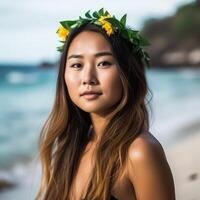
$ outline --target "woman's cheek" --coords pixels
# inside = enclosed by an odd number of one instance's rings
[[[121,80],[118,74],[119,73],[113,72],[112,75],[108,76],[107,76],[105,80],[103,80],[105,92],[112,100],[113,98],[117,100],[121,97],[122,93],[122,85]]]
[[[73,97],[78,90],[76,80],[73,75],[69,74],[65,76],[65,80],[66,86],[68,90],[68,92],[71,98]]]

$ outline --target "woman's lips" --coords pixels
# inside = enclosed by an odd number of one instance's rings
[[[88,100],[93,100],[97,98],[102,94],[100,93],[88,93],[84,94],[81,96]]]

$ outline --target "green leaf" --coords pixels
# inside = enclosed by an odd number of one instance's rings
[[[96,11],[95,12],[94,11],[92,15],[94,16],[92,17],[99,18],[100,17],[97,11]]]
[[[109,15],[111,14],[107,11],[106,10],[104,15]]]
[[[77,20],[77,22],[81,21],[82,22],[86,22],[92,20],[87,18],[81,18],[83,17],[79,16],[79,20]]]
[[[76,28],[79,28],[83,23],[84,25],[84,20],[80,20],[76,22],[78,23],[77,24]]]
[[[150,45],[149,41],[145,38],[141,36],[140,37],[140,45],[143,46],[149,46]]]
[[[102,24],[98,21],[95,20],[93,23],[99,26],[102,26]]]
[[[135,31],[130,29],[128,31],[130,35],[131,36],[129,37],[138,38],[139,31]]]
[[[105,18],[104,20],[111,23],[112,25],[121,29],[122,27],[123,29],[122,25],[117,19],[113,18]]]
[[[64,28],[71,29],[69,28],[77,22],[77,20],[69,20],[67,21],[61,21],[60,23]]]
[[[101,8],[98,12],[98,13],[100,16],[104,15],[104,8]]]
[[[85,14],[86,17],[88,18],[92,18],[92,16],[90,14],[90,10],[88,10]]]
[[[137,39],[136,33],[131,31],[132,30],[128,30],[128,36],[130,40],[131,38],[133,42],[134,41]]]
[[[64,49],[64,45],[57,47],[57,51],[62,52]]]
[[[71,26],[71,29],[73,29],[77,27],[78,26],[78,22],[74,24]]]
[[[67,22],[63,21],[64,22],[60,22],[60,23],[64,28],[69,29],[70,29],[69,24],[68,26]]]
[[[122,30],[121,32],[122,36],[126,39],[129,39],[129,35],[127,30]]]
[[[127,14],[125,14],[120,20],[120,21],[125,27],[126,23],[126,20]]]

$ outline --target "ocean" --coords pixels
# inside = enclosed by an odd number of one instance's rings
[[[38,162],[38,140],[41,128],[51,110],[54,101],[56,84],[57,72],[57,68],[51,68],[47,69],[36,66],[0,66],[0,180],[6,180],[17,185],[10,190],[0,191],[0,199],[5,200],[33,200],[39,185],[40,173],[40,166]],[[195,125],[200,120],[200,70],[194,69],[178,69],[151,69],[147,71],[147,76],[149,87],[153,94],[151,102],[150,126],[150,132],[155,135],[165,148],[173,144],[173,142],[187,135],[186,129]]]

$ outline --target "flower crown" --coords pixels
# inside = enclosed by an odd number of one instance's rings
[[[66,41],[69,35],[72,30],[79,27],[84,24],[89,23],[91,23],[101,27],[105,30],[108,36],[112,36],[111,35],[116,33],[117,32],[125,39],[129,42],[130,42],[131,50],[133,54],[137,54],[149,67],[149,62],[150,58],[147,52],[145,52],[143,48],[144,46],[148,46],[150,44],[147,39],[140,35],[139,31],[131,29],[131,28],[126,26],[126,18],[127,14],[126,14],[119,20],[113,15],[112,17],[109,12],[104,10],[102,7],[99,11],[94,11],[91,16],[90,11],[90,10],[86,12],[84,18],[80,16],[79,15],[79,19],[75,20],[60,21],[60,25],[61,24],[56,33],[59,35],[60,41],[61,42],[63,43],[62,46],[57,47],[57,50],[61,52],[63,51],[65,41]]]

